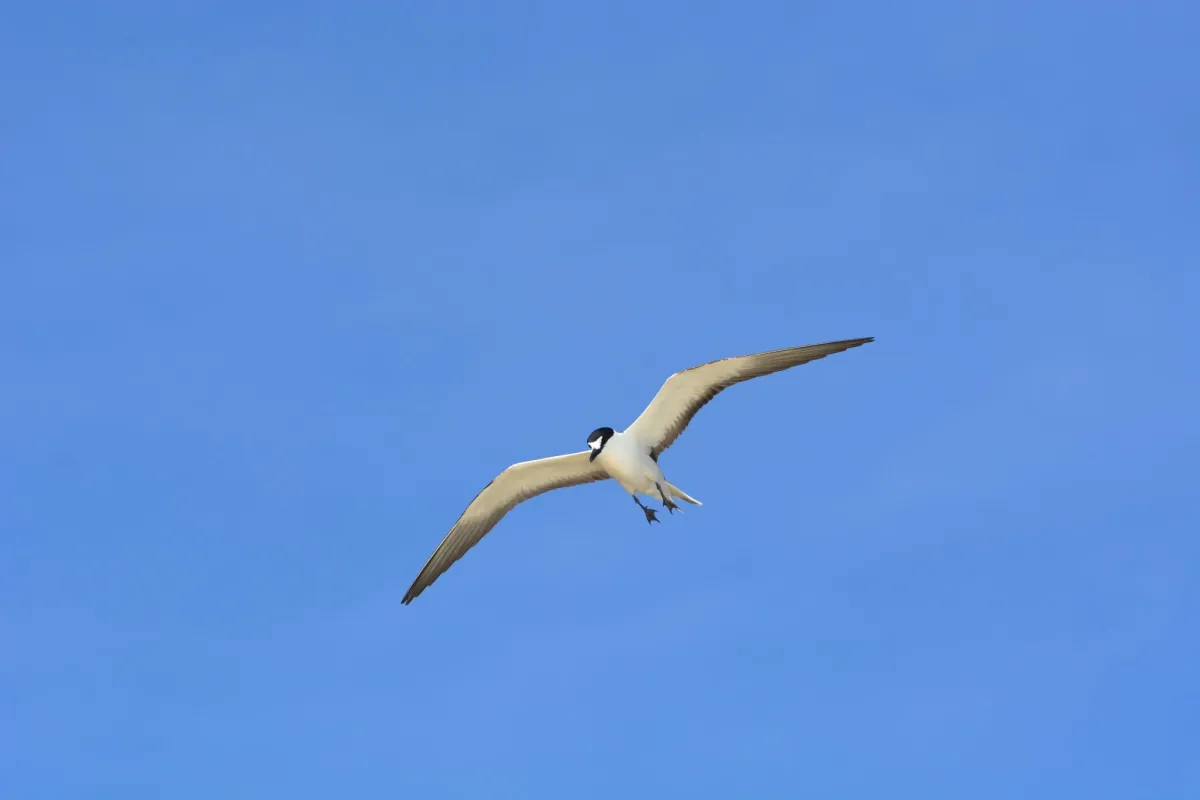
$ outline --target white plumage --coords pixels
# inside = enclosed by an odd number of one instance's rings
[[[697,505],[701,504],[668,481],[658,463],[659,457],[683,432],[697,412],[720,392],[734,384],[793,367],[873,341],[873,336],[784,349],[709,362],[671,375],[644,411],[624,432],[601,427],[588,436],[588,451],[517,463],[504,470],[476,496],[430,557],[401,602],[408,604],[495,526],[506,513],[522,502],[547,491],[613,478],[643,509],[648,522],[657,521],[656,512],[640,502],[638,494],[659,500],[672,512],[677,509],[673,498]]]

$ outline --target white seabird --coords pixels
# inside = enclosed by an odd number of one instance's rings
[[[588,450],[515,464],[502,471],[472,501],[432,554],[403,598],[403,604],[409,604],[491,530],[506,513],[525,500],[552,490],[613,478],[630,495],[644,512],[647,523],[659,521],[654,510],[642,503],[638,494],[659,500],[672,513],[679,508],[672,500],[677,499],[696,505],[702,504],[668,481],[658,463],[659,456],[678,438],[698,411],[724,389],[741,382],[787,369],[873,341],[873,336],[783,349],[706,363],[671,375],[644,411],[626,430],[618,432],[608,426],[595,429],[587,438]]]

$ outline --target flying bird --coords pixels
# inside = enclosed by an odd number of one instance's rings
[[[667,480],[658,462],[662,453],[679,437],[699,410],[722,391],[735,384],[797,366],[874,341],[873,336],[790,348],[712,361],[671,375],[640,416],[621,433],[610,427],[598,427],[587,436],[587,450],[513,464],[491,481],[470,503],[421,570],[401,602],[407,606],[492,529],[514,506],[549,491],[613,478],[629,494],[643,511],[648,524],[658,522],[657,511],[642,503],[639,494],[660,501],[671,514],[680,509],[674,499],[697,505],[701,503]]]

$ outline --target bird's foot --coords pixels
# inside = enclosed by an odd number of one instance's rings
[[[643,506],[643,510],[645,514],[648,524],[655,522],[660,522],[656,515],[657,512],[653,509]]]
[[[665,508],[672,514],[680,508],[664,493],[661,484],[656,484],[656,488],[658,489],[660,496]]]

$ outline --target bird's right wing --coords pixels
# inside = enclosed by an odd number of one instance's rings
[[[603,480],[610,476],[589,458],[589,450],[576,453],[517,463],[504,470],[475,497],[426,563],[402,600],[402,604],[408,604],[419,595],[468,550],[475,545],[512,509],[525,500],[552,490]]]
[[[796,366],[873,341],[873,336],[783,349],[713,361],[676,373],[669,377],[649,405],[626,431],[650,446],[651,456],[655,459],[677,439],[698,411],[719,393],[734,384]]]

